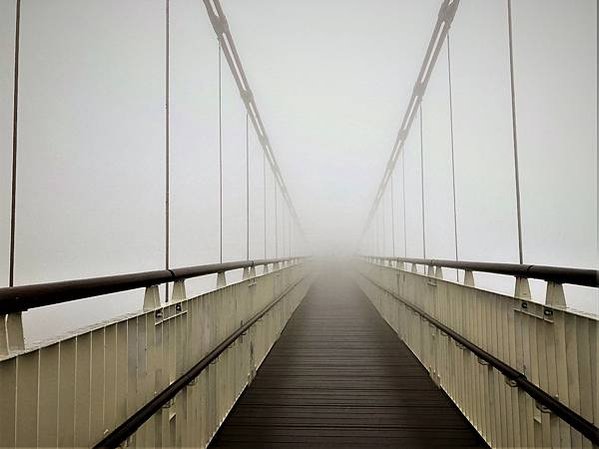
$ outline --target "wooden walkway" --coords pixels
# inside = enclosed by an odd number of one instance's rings
[[[320,277],[295,313],[250,385],[233,409],[210,446],[214,448],[424,448],[463,448],[486,447],[472,428],[443,392],[434,385],[427,372],[381,317],[354,282],[338,273],[331,273]]]

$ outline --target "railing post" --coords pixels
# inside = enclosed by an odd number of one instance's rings
[[[247,280],[250,276],[249,272],[249,268],[248,267],[244,267],[243,270],[242,280]]]
[[[269,272],[269,268],[267,263],[266,262],[263,266],[263,274],[267,274]]]
[[[435,272],[435,277],[439,279],[443,279],[443,273],[442,268],[441,266],[437,266]]]
[[[185,281],[183,280],[177,280],[179,281],[175,281],[173,286],[172,297],[173,301],[181,301],[185,300],[187,296],[186,294]]]
[[[531,295],[529,283],[528,278],[518,277],[516,279],[514,297],[527,300],[531,299]]]
[[[434,277],[435,275],[434,270],[434,266],[430,265],[428,265],[428,269],[427,273],[426,273],[428,277]]]
[[[0,313],[0,356],[8,355],[9,351],[8,350],[8,342],[6,324],[6,315]]]
[[[547,282],[546,297],[545,305],[566,307],[566,303],[563,285],[558,283],[553,282],[549,281],[551,282]]]
[[[148,311],[153,310],[160,307],[160,297],[159,288],[156,284],[151,286],[147,287],[145,291],[144,298],[143,311]]]
[[[8,347],[9,351],[14,351],[21,350],[25,349],[23,328],[22,321],[22,314],[20,311],[15,313],[11,313],[7,315],[6,324],[6,331],[8,343]]]
[[[256,266],[252,265],[249,270],[249,277],[252,278],[256,277],[256,272],[255,267]]]
[[[465,286],[474,287],[475,285],[474,276],[472,271],[470,270],[465,270],[464,275],[464,284]]]
[[[226,276],[225,272],[218,272],[217,275],[217,288],[221,288],[226,286],[227,285]]]
[[[417,266],[417,264],[416,263],[412,263],[412,265],[411,272],[414,273],[418,273]]]

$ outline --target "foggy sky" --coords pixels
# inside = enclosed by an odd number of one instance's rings
[[[76,278],[160,268],[164,266],[164,1],[22,0],[16,267],[16,284]],[[435,22],[440,1],[328,1],[226,0],[222,3],[275,153],[313,251],[352,251],[381,177]],[[595,1],[513,1],[516,96],[520,158],[524,254],[525,263],[588,267],[599,267],[597,207],[597,14]],[[510,106],[506,1],[462,0],[450,32],[451,48],[459,259],[517,262],[516,222]],[[201,1],[171,0],[171,267],[218,261],[218,150],[217,41]],[[444,45],[423,102],[427,257],[452,258],[454,245],[451,197],[447,53]],[[245,259],[245,110],[223,59],[224,260]],[[7,285],[9,232],[14,18],[14,0],[0,1],[0,284]],[[279,249],[274,248],[274,196],[272,176],[267,175],[267,248],[264,254],[263,160],[259,144],[251,131],[251,225],[250,258],[272,257],[289,253],[289,224],[280,201]],[[407,249],[403,244],[401,160],[394,177],[396,255],[422,256],[420,194],[420,143],[416,120],[405,147]],[[87,302],[53,308],[56,332],[71,328],[74,316],[81,325],[141,307],[141,296],[132,293],[122,301]],[[597,291],[577,291],[566,299],[575,306],[597,312]],[[387,233],[391,227],[390,194],[386,195],[385,220]],[[30,338],[44,336],[47,329],[33,329]],[[33,322],[44,314],[35,312],[25,319]],[[384,252],[392,253],[389,233]]]

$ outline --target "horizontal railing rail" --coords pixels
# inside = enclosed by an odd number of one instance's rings
[[[442,259],[429,259],[394,257],[368,256],[363,255],[362,257],[368,260],[381,262],[386,261],[409,263],[419,265],[457,269],[474,272],[484,272],[517,277],[524,278],[538,279],[559,284],[569,284],[592,287],[599,287],[599,270],[550,266],[506,263],[498,263],[446,260]]]
[[[238,261],[223,263],[202,265],[170,269],[140,272],[125,274],[55,282],[0,288],[0,315],[21,312],[34,308],[116,293],[166,283],[239,269],[245,269],[265,265],[296,261],[303,258],[297,257]]]
[[[473,343],[436,319],[417,306],[405,300],[372,279],[367,279],[372,283],[389,294],[415,312],[442,332],[448,335],[457,342],[468,349],[480,359],[502,373],[508,380],[528,394],[541,406],[545,407],[582,434],[594,444],[599,445],[599,429],[592,423],[531,382],[525,375]]]
[[[142,407],[124,422],[110,433],[94,446],[94,448],[114,448],[118,447],[131,436],[147,421],[158,411],[171,400],[184,388],[192,382],[205,369],[214,361],[236,340],[287,296],[290,291],[303,281],[303,277],[291,285],[269,304],[256,314],[247,322],[241,326],[185,373],[176,380]]]

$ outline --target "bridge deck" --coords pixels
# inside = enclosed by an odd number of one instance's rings
[[[437,447],[450,448],[485,447],[476,433],[443,392],[436,387],[422,366],[381,317],[361,291],[350,279],[331,272],[317,281],[293,316],[280,338],[267,357],[253,382],[236,404],[211,444],[215,448],[326,448],[403,447],[412,449]]]

